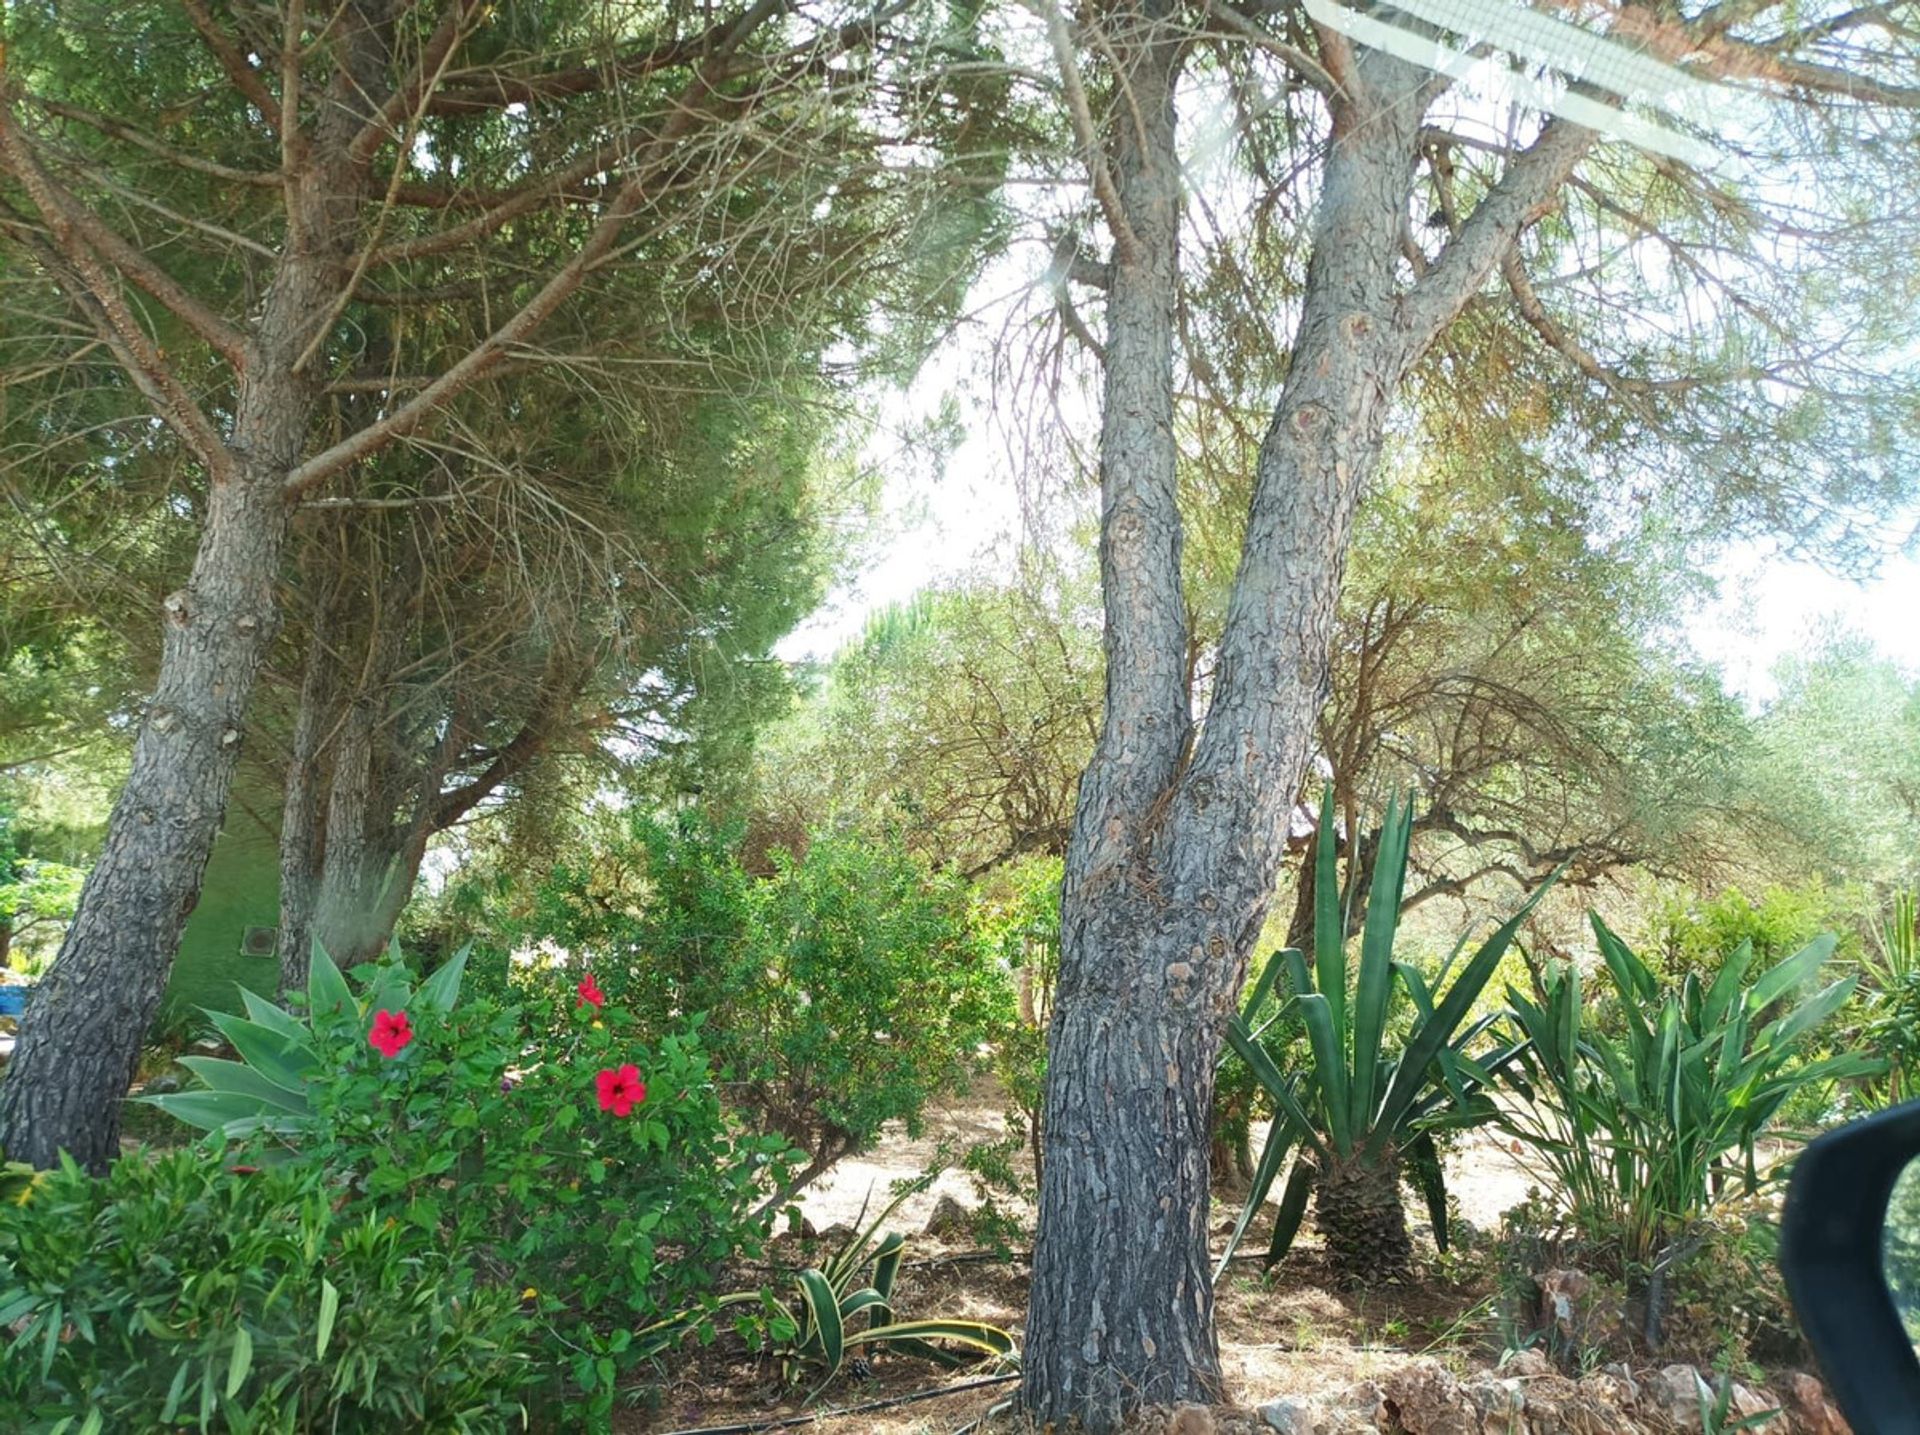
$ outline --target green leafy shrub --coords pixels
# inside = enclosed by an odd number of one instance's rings
[[[1651,969],[1595,916],[1592,921],[1612,990],[1618,1037],[1589,1019],[1578,968],[1557,963],[1538,975],[1532,998],[1510,988],[1509,1001],[1526,1044],[1514,1084],[1523,1099],[1502,1107],[1502,1123],[1526,1144],[1590,1262],[1623,1280],[1642,1310],[1641,1331],[1648,1348],[1660,1347],[1673,1269],[1700,1248],[1712,1209],[1736,1191],[1751,1197],[1764,1186],[1755,1147],[1788,1100],[1808,1085],[1856,1078],[1879,1070],[1878,1061],[1858,1054],[1808,1058],[1819,1027],[1848,1001],[1856,978],[1846,976],[1796,1001],[1833,953],[1833,938],[1823,936],[1749,981],[1752,947],[1744,942],[1720,964],[1710,985],[1690,972],[1677,991],[1662,989]]]
[[[1412,1257],[1399,1187],[1403,1159],[1428,1203],[1438,1243],[1446,1244],[1446,1195],[1433,1131],[1487,1122],[1495,1113],[1485,1091],[1514,1048],[1476,1061],[1468,1051],[1494,1018],[1467,1021],[1471,1009],[1544,887],[1458,968],[1438,1001],[1417,968],[1394,958],[1411,827],[1411,809],[1389,804],[1360,939],[1360,959],[1351,995],[1333,842],[1316,840],[1315,957],[1311,971],[1302,952],[1287,948],[1274,957],[1229,1025],[1228,1041],[1276,1105],[1277,1113],[1246,1205],[1225,1255],[1230,1257],[1294,1147],[1303,1147],[1309,1158],[1296,1162],[1282,1197],[1268,1264],[1285,1255],[1303,1215],[1310,1186],[1316,1193],[1316,1215],[1336,1277],[1354,1283],[1402,1278]],[[1288,989],[1278,999],[1296,1009],[1307,1031],[1314,1060],[1303,1077],[1285,1077],[1258,1041],[1254,1025],[1282,973]],[[1397,991],[1413,1006],[1414,1018],[1402,1044],[1389,1047],[1390,1011]],[[1319,832],[1333,833],[1335,817],[1331,792],[1323,802]]]
[[[643,1040],[629,1012],[608,1003],[592,978],[512,1004],[457,1000],[461,967],[456,959],[416,988],[403,967],[383,962],[344,978],[322,951],[314,954],[304,1018],[248,995],[248,1017],[216,1019],[244,1060],[190,1063],[211,1089],[151,1098],[152,1104],[231,1138],[321,1169],[341,1186],[342,1210],[400,1222],[465,1255],[505,1290],[523,1292],[530,1309],[542,1406],[558,1402],[569,1417],[605,1417],[622,1374],[648,1354],[631,1333],[710,1294],[728,1260],[757,1253],[770,1225],[772,1199],[793,1165],[779,1140],[736,1133],[723,1112],[696,1032],[684,1031]]]
[[[1849,929],[1849,920],[1859,905],[1852,896],[1817,881],[1797,886],[1769,886],[1755,899],[1734,886],[1708,898],[1679,893],[1662,902],[1654,916],[1653,955],[1647,963],[1676,983],[1691,973],[1710,983],[1726,957],[1746,944],[1760,963],[1775,963],[1800,950],[1823,933],[1835,932],[1842,957],[1854,955],[1858,944]]]
[[[728,1100],[808,1154],[802,1184],[873,1140],[887,1120],[902,1119],[913,1132],[927,1100],[961,1081],[986,1040],[1006,1027],[1012,1001],[1005,970],[968,926],[968,894],[959,878],[934,874],[911,854],[837,833],[815,836],[803,860],[775,851],[770,875],[754,876],[742,864],[738,834],[689,811],[670,824],[640,815],[584,863],[562,866],[542,889],[530,928],[508,937],[521,942],[537,931],[599,974],[610,994],[655,1028],[683,1013],[701,1014],[703,1040],[725,1082]]]
[[[71,1164],[44,1177],[25,1203],[0,1206],[0,1424],[10,1430],[149,1430],[186,1426],[240,1432],[443,1430],[486,1431],[521,1427],[521,1396],[535,1377],[525,1353],[531,1326],[513,1293],[481,1284],[435,1233],[359,1210],[336,1209],[340,1193],[320,1167],[309,1164],[250,1170],[203,1150],[122,1158],[106,1178],[91,1178]]]
[[[1018,985],[1014,1012],[993,1037],[990,1069],[1008,1099],[1006,1138],[966,1158],[988,1203],[996,1192],[1037,1200],[1044,1155],[1043,1107],[1048,1031],[1059,967],[1061,858],[1047,856],[1016,859],[975,882],[972,928]],[[1024,1183],[1013,1176],[1011,1159],[1023,1144],[1032,1164],[1032,1182]],[[988,1207],[989,1221],[998,1213]]]

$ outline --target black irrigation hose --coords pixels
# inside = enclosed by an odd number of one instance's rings
[[[703,1427],[694,1427],[667,1432],[667,1435],[760,1435],[765,1432],[801,1426],[861,1413],[867,1413],[1003,1384],[1020,1379],[1018,1371],[876,1400],[838,1409],[778,1418],[772,1420]]]

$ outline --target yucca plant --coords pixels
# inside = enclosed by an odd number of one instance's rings
[[[328,954],[316,942],[310,963],[306,1007],[298,1014],[241,988],[246,1017],[208,1009],[205,1014],[241,1059],[186,1056],[179,1059],[202,1083],[201,1089],[136,1098],[202,1130],[233,1140],[263,1132],[288,1138],[296,1143],[314,1124],[307,1086],[309,1075],[320,1067],[320,1045],[350,1031],[357,1041],[374,1011],[451,1010],[457,1000],[469,950],[465,945],[415,989],[395,950],[373,969],[359,996]]]
[[[1835,938],[1825,934],[1749,982],[1752,946],[1742,942],[1708,984],[1689,973],[1678,991],[1662,989],[1653,971],[1596,914],[1591,922],[1618,1007],[1618,1037],[1588,1020],[1578,968],[1558,963],[1538,975],[1533,996],[1509,988],[1509,1003],[1526,1042],[1515,1072],[1529,1099],[1502,1107],[1501,1123],[1530,1146],[1576,1230],[1588,1241],[1618,1243],[1622,1274],[1633,1284],[1651,1285],[1684,1248],[1687,1232],[1734,1182],[1751,1194],[1762,1184],[1755,1145],[1786,1102],[1809,1084],[1854,1079],[1884,1069],[1881,1061],[1856,1053],[1806,1060],[1814,1032],[1851,996],[1857,977],[1849,974],[1794,1002],[1833,954]],[[1650,1339],[1660,1313],[1649,1308]]]
[[[938,1318],[897,1320],[893,1292],[906,1249],[905,1236],[880,1231],[904,1201],[928,1187],[931,1175],[903,1187],[871,1223],[856,1230],[843,1248],[822,1266],[795,1272],[790,1298],[767,1291],[742,1292],[720,1298],[718,1308],[759,1305],[766,1314],[766,1327],[785,1380],[815,1379],[815,1394],[837,1375],[847,1361],[869,1351],[913,1355],[952,1368],[986,1356],[1009,1362],[1016,1359],[1014,1338],[1002,1328],[980,1321]],[[693,1328],[701,1313],[691,1311],[641,1333],[655,1349],[664,1350]],[[950,1350],[935,1341],[963,1347],[966,1353]]]
[[[1912,892],[1901,892],[1894,897],[1892,912],[1876,933],[1880,955],[1863,957],[1863,966],[1872,979],[1871,1006],[1863,1035],[1872,1049],[1882,1052],[1888,1061],[1884,1077],[1864,1085],[1866,1098],[1875,1106],[1894,1105],[1920,1094],[1920,902]]]
[[[1286,1255],[1311,1197],[1335,1276],[1351,1284],[1399,1279],[1409,1271],[1412,1252],[1400,1190],[1403,1162],[1429,1206],[1437,1241],[1446,1241],[1446,1196],[1434,1131],[1483,1123],[1495,1114],[1486,1089],[1518,1053],[1514,1046],[1476,1058],[1469,1051],[1497,1018],[1467,1018],[1546,884],[1460,966],[1458,948],[1439,976],[1445,993],[1437,998],[1417,969],[1394,958],[1412,826],[1411,805],[1389,802],[1359,942],[1359,963],[1349,995],[1348,943],[1337,879],[1332,792],[1323,802],[1315,850],[1314,962],[1290,948],[1272,958],[1229,1027],[1228,1040],[1275,1104],[1276,1113],[1244,1211],[1218,1268],[1222,1271],[1292,1152],[1302,1149],[1283,1192],[1266,1263]],[[1258,1026],[1269,999],[1298,1007],[1314,1060],[1306,1073],[1283,1075],[1258,1039]],[[1388,1042],[1396,994],[1412,1005],[1412,1023],[1402,1043]],[[1274,994],[1278,976],[1286,977],[1287,992]]]

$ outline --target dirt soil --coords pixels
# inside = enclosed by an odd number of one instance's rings
[[[1233,1398],[1249,1406],[1279,1395],[1338,1390],[1425,1353],[1465,1366],[1469,1352],[1497,1354],[1490,1292],[1479,1285],[1431,1278],[1416,1287],[1339,1293],[1323,1282],[1317,1244],[1310,1230],[1271,1281],[1259,1280],[1257,1263],[1237,1264],[1218,1289],[1218,1323],[1223,1363]],[[765,1429],[765,1423],[800,1416],[803,1429],[825,1435],[953,1435],[985,1417],[1013,1393],[1012,1381],[982,1386],[988,1367],[944,1373],[916,1359],[882,1357],[863,1375],[843,1374],[811,1402],[780,1387],[773,1371],[724,1337],[708,1350],[691,1353],[654,1410],[633,1410],[616,1428],[631,1435],[655,1435],[731,1426]],[[1029,1278],[1021,1252],[1005,1258],[981,1250],[965,1232],[933,1237],[922,1231],[942,1195],[973,1209],[980,1200],[967,1173],[951,1168],[928,1191],[910,1199],[888,1225],[912,1238],[896,1294],[902,1317],[945,1316],[989,1321],[1021,1332]],[[969,1143],[999,1139],[1006,1131],[999,1092],[984,1084],[931,1110],[919,1138],[890,1130],[874,1150],[842,1165],[805,1194],[800,1204],[807,1223],[818,1232],[855,1223],[864,1202],[884,1206],[890,1182],[923,1174],[945,1148],[955,1160]],[[1450,1157],[1449,1183],[1463,1219],[1482,1230],[1497,1229],[1500,1213],[1523,1198],[1531,1181],[1512,1152],[1491,1134],[1475,1133]],[[813,1263],[829,1245],[783,1234],[769,1254],[775,1263]],[[864,1404],[949,1386],[953,1394],[891,1408],[853,1410]],[[1222,1247],[1239,1210],[1230,1198],[1216,1201],[1212,1226]],[[1265,1250],[1265,1232],[1255,1229],[1244,1249]]]

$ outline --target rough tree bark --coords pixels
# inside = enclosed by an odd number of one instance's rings
[[[1355,505],[1379,453],[1390,403],[1406,371],[1470,297],[1587,146],[1585,133],[1552,126],[1479,207],[1448,254],[1405,293],[1398,272],[1429,79],[1372,51],[1334,58],[1333,128],[1289,374],[1259,455],[1245,544],[1230,599],[1211,704],[1196,733],[1187,678],[1172,426],[1172,323],[1180,201],[1172,115],[1180,39],[1170,11],[1148,0],[1100,20],[1117,79],[1103,159],[1092,161],[1093,185],[1112,232],[1101,449],[1103,586],[1108,672],[1104,728],[1081,787],[1062,891],[1063,948],[1045,1101],[1046,1156],[1021,1399],[1033,1418],[1107,1433],[1142,1404],[1214,1400],[1221,1392],[1207,1244],[1209,1111],[1221,1038],[1269,902],[1325,689],[1329,647]]]

